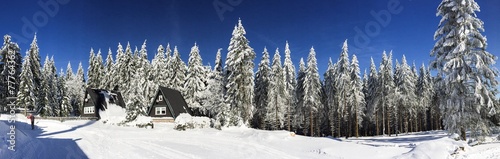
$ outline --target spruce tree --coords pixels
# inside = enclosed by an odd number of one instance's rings
[[[297,100],[297,104],[295,110],[293,121],[293,126],[295,129],[295,131],[302,131],[306,129],[305,125],[305,121],[306,115],[304,101],[304,85],[306,74],[306,69],[307,69],[304,61],[302,57],[299,62],[299,68],[297,76],[296,96]],[[303,132],[304,133],[307,131]]]
[[[186,79],[186,75],[187,69],[186,64],[182,60],[180,56],[180,54],[176,46],[175,45],[172,59],[170,61],[171,71],[170,83],[171,81],[171,88],[179,91],[184,94],[185,94],[184,85]]]
[[[350,69],[347,40],[345,40],[343,44],[342,51],[338,60],[336,64],[335,77],[335,98],[337,102],[337,107],[336,111],[337,115],[337,121],[338,123],[337,128],[339,133],[342,133],[341,130],[349,130],[346,128],[342,129],[342,122],[348,122],[349,113],[351,112],[346,111],[350,109],[347,100],[350,95],[350,89],[352,88],[351,84]],[[347,131],[345,133],[346,137],[348,137]]]
[[[27,54],[29,54],[29,60],[30,64],[27,65],[30,66],[31,74],[33,85],[33,92],[32,92],[34,96],[34,106],[37,112],[40,111],[43,106],[41,101],[43,97],[40,90],[41,86],[42,79],[43,77],[41,71],[41,65],[39,51],[36,35],[35,33],[34,37]]]
[[[255,89],[254,87],[255,95],[254,99],[255,105],[255,111],[253,119],[253,127],[261,129],[265,128],[266,107],[267,108],[269,103],[268,98],[269,85],[271,72],[269,54],[266,47],[264,50],[262,54],[262,58],[259,64],[258,63],[258,68],[256,73],[255,76]]]
[[[325,105],[328,111],[328,114],[329,126],[332,137],[335,136],[335,129],[337,124],[336,121],[337,117],[336,112],[338,104],[337,102],[336,104],[335,93],[335,81],[336,77],[335,74],[336,68],[336,64],[333,63],[331,58],[329,58],[328,68],[327,69],[324,75],[324,82],[323,87],[325,99]]]
[[[86,87],[86,82],[84,76],[85,78],[83,67],[81,62],[80,61],[77,71],[77,73],[74,80],[75,80],[72,84],[74,85],[75,93],[75,101],[76,99],[74,106],[78,109],[77,114],[81,113],[83,104],[82,104],[84,100],[84,94]]]
[[[96,62],[95,58],[95,54],[93,48],[91,48],[90,52],[89,61],[89,65],[87,71],[87,83],[88,87],[93,88],[97,88],[98,86],[99,79],[97,79],[97,77],[96,73],[97,69],[95,63]]]
[[[245,36],[246,32],[240,19],[236,27],[235,25],[228,48],[228,52],[225,64],[226,64],[225,69],[226,89],[227,89],[225,98],[227,103],[231,105],[230,119],[230,125],[235,126],[243,125],[248,126],[251,119],[254,106],[254,90],[253,72],[254,66],[253,62],[255,55],[254,49],[250,47],[249,42]]]
[[[295,109],[297,103],[296,94],[296,87],[297,83],[296,76],[296,70],[291,58],[291,51],[290,51],[288,42],[287,40],[285,47],[285,58],[283,66],[286,89],[285,92],[285,97],[283,98],[287,99],[285,104],[286,112],[285,116],[287,119],[286,123],[288,131],[291,131],[292,127],[292,120]]]
[[[377,96],[382,115],[382,132],[385,136],[386,132],[389,136],[391,133],[391,121],[394,114],[394,101],[393,97],[395,96],[395,88],[393,71],[392,62],[392,51],[388,57],[384,50],[382,60],[380,66],[378,80],[379,84],[378,85],[378,92]]]
[[[283,68],[281,64],[281,57],[279,53],[278,49],[276,49],[271,68],[271,72],[269,80],[268,91],[268,104],[266,108],[266,112],[265,119],[269,129],[272,130],[277,130],[283,128],[285,120],[286,103],[285,94],[286,88],[284,75]]]
[[[318,71],[317,65],[316,54],[313,47],[311,48],[308,57],[307,67],[303,84],[304,90],[304,94],[303,98],[305,113],[307,115],[304,129],[309,129],[308,131],[306,130],[304,131],[309,132],[309,136],[317,136],[317,134],[314,134],[314,126],[317,125],[316,116],[318,112],[322,107],[321,98],[321,84]]]
[[[11,41],[11,37],[8,35],[4,35],[4,41],[3,45],[0,49],[0,105],[7,105],[6,98],[15,96],[19,90],[20,72],[21,74],[22,62],[23,58],[20,53],[20,49],[17,43]],[[0,112],[4,109],[0,106]]]
[[[94,58],[95,60],[94,62],[95,68],[94,72],[95,70],[96,87],[102,89],[106,88],[105,87],[104,78],[105,80],[105,70],[102,57],[101,51],[100,48]]]
[[[379,129],[379,115],[381,111],[379,104],[380,97],[379,94],[378,90],[379,86],[378,77],[378,73],[373,58],[371,58],[370,61],[370,69],[367,82],[367,92],[365,98],[365,99],[367,106],[367,115],[370,120],[375,123],[375,127],[376,131],[372,134],[379,135],[380,130]]]
[[[400,107],[400,112],[403,113],[398,115],[405,118],[401,118],[404,122],[405,132],[407,132],[410,125],[409,122],[416,120],[419,112],[417,109],[417,99],[415,93],[415,88],[416,80],[412,74],[412,70],[408,64],[405,56],[403,55],[402,59],[402,63],[399,68],[396,67],[395,79],[397,79],[395,84],[397,91],[398,95],[397,102]],[[413,130],[413,126],[412,128],[411,130]]]
[[[103,86],[104,89],[111,90],[114,88],[115,84],[116,83],[112,83],[116,80],[114,80],[116,72],[114,65],[114,62],[111,49],[109,47],[108,52],[108,54],[106,60],[105,71],[104,71],[105,73],[103,81],[104,85]]]
[[[476,12],[480,11],[479,5],[473,0],[443,0],[439,5],[437,11],[437,15],[442,17],[434,36],[436,43],[431,51],[431,56],[435,57],[431,64],[431,68],[438,71],[438,77],[442,79],[441,89],[444,90],[444,101],[440,106],[443,117],[445,128],[450,133],[460,133],[463,140],[466,140],[466,130],[469,129],[473,138],[477,135],[480,139],[485,135],[489,134],[489,129],[487,125],[486,118],[496,111],[494,105],[495,94],[497,93],[497,81],[498,71],[492,67],[495,63],[497,57],[487,51],[487,39],[480,33],[484,31],[484,23],[477,17]]]
[[[215,122],[215,127],[218,128],[227,126],[229,124],[228,113],[230,108],[228,104],[225,103],[224,98],[224,81],[222,65],[221,53],[221,49],[218,49],[216,56],[214,69],[209,73],[209,78],[207,82],[207,88],[204,92],[206,98],[206,102],[207,110],[212,118],[214,118]]]
[[[34,80],[33,77],[33,72],[31,69],[31,63],[32,65],[30,52],[27,52],[22,66],[22,70],[20,76],[20,82],[19,91],[17,94],[17,105],[23,108],[30,110],[34,110],[36,105],[35,86]]]
[[[188,105],[193,111],[197,115],[207,115],[206,109],[203,106],[203,98],[204,98],[202,93],[206,88],[205,82],[206,78],[205,69],[202,64],[202,60],[198,46],[197,47],[196,42],[191,49],[191,51],[189,55],[186,79],[184,85],[184,96],[186,101]]]
[[[357,59],[356,55],[353,55],[350,70],[350,77],[351,81],[350,85],[351,87],[350,91],[351,91],[349,98],[349,105],[351,105],[350,109],[351,115],[351,119],[355,122],[350,124],[354,126],[354,131],[355,129],[354,135],[359,138],[359,126],[361,126],[364,115],[365,105],[365,97],[363,91],[363,83],[361,78],[360,75],[359,63]]]

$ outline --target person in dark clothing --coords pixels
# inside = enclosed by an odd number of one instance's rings
[[[31,114],[27,117],[31,120],[31,127],[33,131],[34,129],[34,124],[35,116],[34,118],[33,114]]]

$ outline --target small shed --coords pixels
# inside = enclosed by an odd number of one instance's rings
[[[168,119],[169,118],[173,120],[179,115],[179,114],[184,113],[192,114],[185,100],[180,92],[176,90],[160,86],[149,108],[148,113],[147,111],[148,116],[159,118],[164,118]]]
[[[100,110],[105,111],[107,108],[107,103],[114,104],[115,104],[123,108],[125,108],[125,103],[122,96],[120,92],[116,91],[112,91],[101,89],[97,89],[87,88],[85,92],[84,100],[83,105],[83,113],[81,113],[82,118],[83,117],[96,117],[100,120],[99,111]]]

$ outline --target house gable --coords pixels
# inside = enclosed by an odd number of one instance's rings
[[[182,113],[187,113],[191,114],[184,99],[179,91],[160,86],[153,100],[148,112],[148,115],[154,117],[171,117],[175,118],[177,116]],[[158,107],[166,107],[166,114],[164,115],[158,115],[157,116],[156,111]]]
[[[107,109],[107,105],[106,98],[113,98],[113,103],[120,106],[120,107],[125,108],[125,104],[122,97],[120,92],[110,91],[105,90],[101,89],[95,89],[87,88],[85,92],[85,94],[84,99],[82,112],[80,114],[85,117],[98,117],[99,119],[99,110],[103,110]],[[109,97],[109,95],[113,96],[117,96],[115,97]]]

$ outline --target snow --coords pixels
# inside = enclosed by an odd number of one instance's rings
[[[115,104],[108,103],[107,108],[105,111],[99,110],[99,114],[101,118],[99,121],[101,121],[104,123],[114,124],[118,124],[124,121],[125,121],[126,114],[127,114],[125,109]]]
[[[304,136],[294,135],[286,131],[267,131],[241,127],[232,127],[219,130],[208,128],[191,129],[184,131],[173,130],[174,124],[156,124],[154,129],[148,129],[133,127],[126,127],[108,124],[117,121],[112,118],[119,110],[114,111],[112,107],[107,112],[108,123],[97,121],[67,121],[63,122],[50,120],[37,120],[37,129],[31,130],[25,116],[17,113],[16,132],[16,152],[8,151],[7,135],[10,124],[7,120],[9,115],[0,115],[0,158],[36,158],[41,159],[64,158],[172,158],[180,159],[187,158],[282,158],[290,159],[299,158],[331,159],[352,158],[387,159],[393,158],[398,159],[422,159],[444,159],[448,158],[467,159],[491,159],[500,157],[500,144],[494,137],[488,138],[488,143],[472,147],[468,147],[465,142],[452,140],[444,131],[420,132],[406,135],[351,138],[347,139],[341,138],[317,137],[313,138]],[[460,150],[455,152],[460,147],[464,147],[464,151]]]

